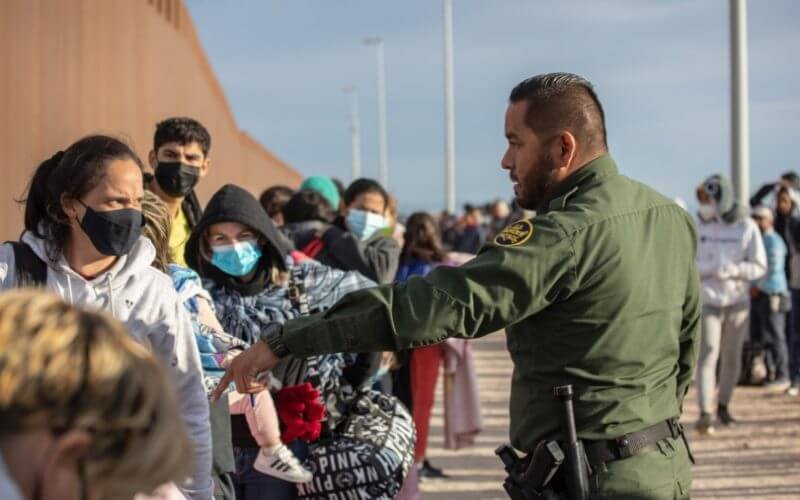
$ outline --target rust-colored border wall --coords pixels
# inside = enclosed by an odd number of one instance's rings
[[[279,183],[295,186],[302,180],[299,174],[238,128],[222,89],[205,55],[188,12],[180,0],[2,0],[0,4],[0,153],[0,239],[16,238],[22,228],[20,208],[13,201],[22,194],[34,168],[56,150],[64,148],[81,136],[92,133],[109,133],[129,140],[146,163],[156,122],[168,116],[191,116],[205,124],[212,134],[211,170],[198,189],[203,201],[224,183],[236,183],[257,194],[267,186]]]

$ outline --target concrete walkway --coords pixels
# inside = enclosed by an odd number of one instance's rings
[[[759,388],[738,387],[730,410],[741,421],[735,428],[719,429],[713,437],[699,437],[691,430],[690,437],[697,464],[695,468],[692,498],[713,499],[800,499],[800,398],[791,398],[782,394],[770,394]],[[443,450],[441,393],[437,394],[437,403],[433,416],[428,456],[434,465],[442,467],[451,477],[443,480],[424,480],[421,486],[423,500],[465,499],[507,499],[501,485],[503,474],[502,465],[493,452],[498,445],[508,441],[508,402],[511,372],[511,362],[505,347],[505,335],[496,334],[473,343],[479,377],[485,429],[474,447],[453,452]],[[684,422],[688,429],[697,417],[694,392],[687,397]]]

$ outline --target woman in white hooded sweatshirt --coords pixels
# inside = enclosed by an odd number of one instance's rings
[[[765,274],[767,269],[766,254],[758,227],[749,217],[746,209],[737,204],[730,180],[720,175],[713,175],[697,187],[699,210],[697,265],[701,280],[703,311],[700,350],[697,366],[697,388],[700,412],[697,428],[701,434],[710,434],[714,431],[712,417],[714,394],[718,384],[717,415],[723,425],[730,425],[735,421],[727,410],[740,373],[742,347],[749,330],[750,284]],[[719,379],[717,382],[717,366],[719,362]]]
[[[150,266],[156,254],[152,244],[141,235],[143,226],[141,203],[143,196],[142,162],[127,145],[114,138],[100,135],[83,138],[41,164],[33,176],[25,203],[25,229],[20,243],[0,245],[0,291],[26,285],[43,285],[69,303],[106,311],[125,324],[133,338],[156,354],[172,373],[183,416],[194,445],[194,473],[179,488],[190,499],[211,499],[213,492],[211,473],[211,446],[208,403],[204,389],[199,355],[189,318],[177,296],[169,277]]]

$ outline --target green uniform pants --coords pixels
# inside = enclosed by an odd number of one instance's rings
[[[613,499],[661,500],[690,499],[691,475],[691,465],[685,442],[681,437],[676,439],[668,438],[656,443],[657,449],[626,459],[608,463],[597,469],[590,479],[591,499]]]

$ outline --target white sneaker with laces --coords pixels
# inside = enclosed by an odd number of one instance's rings
[[[312,478],[311,472],[304,468],[300,462],[290,449],[282,444],[278,449],[270,453],[264,448],[261,449],[253,465],[254,469],[264,474],[272,476],[293,483],[303,483],[310,482]]]

